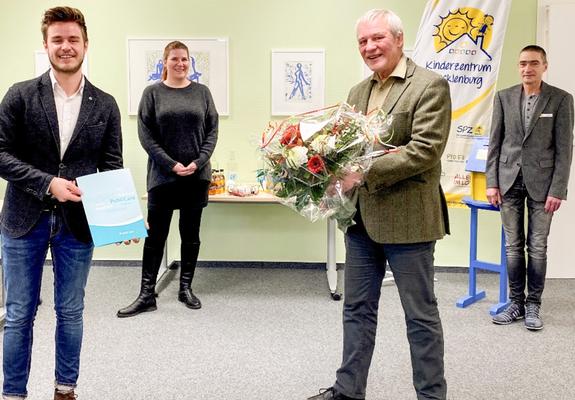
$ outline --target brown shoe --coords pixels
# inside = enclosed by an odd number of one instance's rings
[[[54,400],[73,400],[77,399],[77,395],[74,394],[74,390],[72,390],[69,392],[64,393],[60,392],[56,389],[55,388],[54,396]]]

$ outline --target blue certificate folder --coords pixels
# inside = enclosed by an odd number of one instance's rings
[[[129,169],[119,169],[78,177],[76,181],[82,193],[82,201],[88,222],[93,241],[96,247],[131,239],[147,237],[147,233],[138,197],[132,176]]]

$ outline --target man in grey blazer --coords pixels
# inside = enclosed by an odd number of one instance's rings
[[[449,232],[447,207],[440,185],[441,165],[440,158],[448,139],[451,117],[451,103],[448,83],[438,75],[417,66],[403,55],[403,31],[401,21],[397,15],[387,10],[371,10],[359,19],[357,25],[357,36],[360,54],[374,74],[351,89],[348,102],[364,113],[378,108],[393,116],[391,144],[398,148],[376,160],[359,188],[358,210],[355,219],[357,224],[349,228],[345,235],[346,253],[343,323],[343,361],[337,372],[334,386],[311,398],[317,400],[365,399],[367,378],[375,343],[381,286],[387,263],[394,275],[404,312],[413,370],[413,383],[418,399],[446,399],[447,390],[443,362],[444,345],[442,327],[434,291],[434,243]],[[350,188],[359,177],[350,173],[343,186]]]
[[[57,322],[55,338],[56,351],[54,399],[75,399],[74,389],[78,378],[83,319],[84,293],[93,251],[93,246],[81,200],[81,193],[75,183],[75,177],[102,171],[122,168],[120,113],[113,97],[96,88],[83,76],[81,67],[88,44],[86,25],[81,11],[68,7],[56,7],[45,11],[42,22],[43,41],[51,64],[50,71],[35,79],[14,84],[7,92],[0,105],[0,174],[8,183],[0,219],[6,303],[3,355],[3,399],[21,399],[27,397],[27,385],[30,369],[34,319],[39,302],[43,265],[49,248],[51,252],[54,275],[54,297]]]
[[[546,50],[534,44],[523,48],[519,56],[519,68],[522,84],[498,92],[495,97],[486,172],[487,180],[487,199],[493,206],[499,206],[506,239],[506,254],[511,303],[503,312],[493,317],[492,321],[497,324],[505,325],[524,318],[526,329],[537,330],[544,328],[540,313],[541,298],[544,287],[547,263],[547,240],[553,215],[566,198],[572,154],[574,113],[572,96],[565,91],[542,82],[542,76],[547,68]],[[528,220],[527,235],[524,228],[525,207],[527,210]],[[527,246],[528,258],[525,262],[525,246]]]

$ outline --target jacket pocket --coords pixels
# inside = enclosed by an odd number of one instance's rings
[[[547,159],[545,160],[540,160],[539,163],[540,167],[543,168],[552,168],[554,165],[554,160],[552,159]]]
[[[87,123],[83,128],[91,132],[103,132],[105,129],[106,125],[107,124],[103,121],[96,122],[98,123],[88,125]]]
[[[106,123],[102,122],[98,122],[100,123],[90,125],[86,125],[85,124],[84,129],[88,134],[90,138],[90,141],[94,142],[99,143],[104,135],[106,130]]]

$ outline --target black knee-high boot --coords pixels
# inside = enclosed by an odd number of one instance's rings
[[[198,297],[193,294],[191,287],[194,275],[199,252],[200,246],[200,242],[182,242],[181,247],[180,285],[178,296],[178,300],[184,303],[188,308],[195,309],[201,309],[201,303]]]
[[[153,311],[157,309],[155,295],[155,289],[158,272],[163,258],[163,250],[145,246],[144,245],[142,265],[142,273],[140,294],[138,296],[135,301],[128,306],[119,310],[116,315],[121,318],[134,316],[147,311]]]

